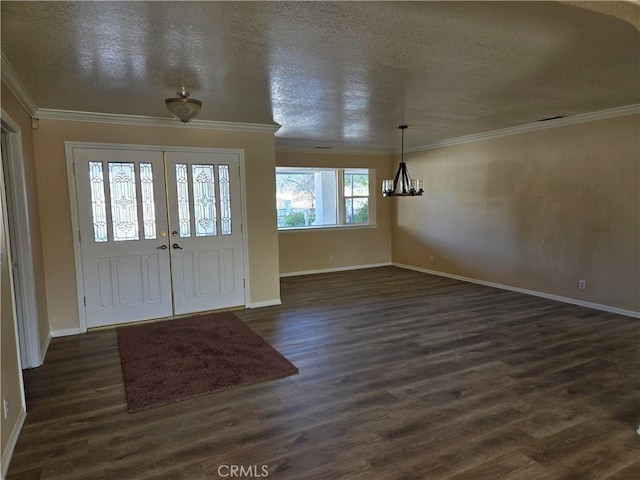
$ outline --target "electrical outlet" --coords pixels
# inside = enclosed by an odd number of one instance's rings
[[[332,262],[334,261],[334,256],[335,255],[331,254],[329,256],[329,261]]]
[[[578,288],[581,290],[586,290],[587,286],[587,284],[586,280],[582,279],[580,279],[578,283]]]
[[[430,263],[432,263],[433,265],[434,261],[434,256],[430,256],[429,259]]]
[[[3,401],[3,413],[4,419],[7,419],[9,415],[9,402],[8,398],[4,398]]]

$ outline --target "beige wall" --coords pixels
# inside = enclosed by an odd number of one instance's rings
[[[48,308],[51,331],[79,328],[68,184],[66,172],[65,141],[221,148],[243,149],[245,154],[246,205],[246,231],[249,250],[248,254],[250,275],[247,281],[250,291],[250,303],[279,301],[278,254],[275,203],[275,146],[273,134],[206,130],[187,128],[177,122],[175,127],[131,126],[43,119],[34,134],[38,187],[42,220],[42,233]]]
[[[39,207],[36,177],[35,157],[33,143],[33,131],[31,127],[31,118],[9,89],[2,82],[2,109],[20,126],[21,132],[25,179],[27,190],[27,207],[29,211],[29,223],[31,238],[36,294],[36,299],[38,314],[39,335],[41,348],[45,345],[49,334],[49,328],[44,276],[44,265],[42,251],[42,244]]]
[[[381,197],[380,189],[376,187],[382,178],[386,178],[391,174],[390,159],[389,155],[344,155],[280,152],[276,152],[276,166],[351,168],[367,168],[375,170],[376,214],[376,226],[364,228],[336,228],[332,229],[287,231],[279,233],[280,274],[385,263],[391,262],[390,201]]]
[[[396,199],[393,221],[393,258],[395,262],[638,312],[640,296],[640,178],[639,115],[621,117],[497,138],[413,153],[405,156],[409,170],[414,177],[425,179],[427,193],[421,198]],[[587,280],[588,288],[584,292],[577,288],[579,278]]]

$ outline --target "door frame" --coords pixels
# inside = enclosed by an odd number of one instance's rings
[[[42,365],[48,341],[41,348],[36,293],[34,263],[33,259],[30,220],[27,196],[26,178],[24,167],[21,127],[2,108],[1,113],[2,134],[6,134],[7,148],[5,155],[7,162],[6,168],[9,174],[5,181],[8,187],[7,198],[7,208],[11,223],[15,227],[15,231],[9,231],[10,239],[15,248],[12,252],[12,257],[17,263],[20,298],[14,299],[21,304],[15,306],[21,312],[17,319],[17,331],[22,368],[34,368]]]
[[[243,149],[210,148],[204,147],[188,147],[153,145],[124,144],[81,142],[65,141],[66,163],[70,203],[73,245],[77,290],[77,299],[79,322],[79,333],[87,333],[87,318],[84,300],[85,292],[82,265],[82,257],[80,239],[80,229],[78,205],[74,167],[74,149],[137,150],[169,152],[193,152],[215,154],[234,154],[238,156],[240,166],[241,210],[241,226],[243,234],[243,263],[245,283],[244,300],[244,306],[249,305],[250,291],[248,253],[248,240],[246,220],[246,191],[244,153]]]

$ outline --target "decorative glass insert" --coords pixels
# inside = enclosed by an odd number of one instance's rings
[[[137,205],[135,171],[135,167],[134,163],[108,162],[112,218],[113,236],[114,241],[139,240],[139,231]]]
[[[218,165],[219,175],[218,179],[219,183],[220,197],[221,221],[221,235],[231,235],[232,233],[231,205],[230,192],[229,165],[223,165]]]
[[[192,171],[193,197],[194,207],[195,235],[199,237],[217,235],[217,227],[216,206],[214,169],[214,165],[198,164],[192,164]]]
[[[188,181],[188,173],[187,164],[176,164],[176,186],[178,210],[179,234],[180,237],[191,237],[190,207]]]
[[[151,163],[140,163],[139,166],[140,171],[141,195],[143,220],[144,238],[147,239],[156,239],[156,226],[153,177],[153,168]]]
[[[106,211],[106,205],[104,189],[104,183],[103,166],[102,162],[91,161],[89,164],[89,180],[92,205],[92,214],[94,233],[94,242],[108,242],[108,237]]]

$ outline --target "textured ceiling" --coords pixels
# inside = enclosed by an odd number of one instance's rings
[[[169,117],[162,101],[184,83],[204,105],[199,120],[277,124],[283,125],[276,135],[280,145],[328,145],[366,149],[396,149],[399,137],[397,125],[407,122],[406,147],[524,124],[555,115],[573,115],[640,103],[640,31],[623,18],[640,12],[635,4],[611,1],[609,15],[606,7],[583,8],[572,2],[74,2],[17,2],[1,1],[1,51],[40,108],[164,117]]]

